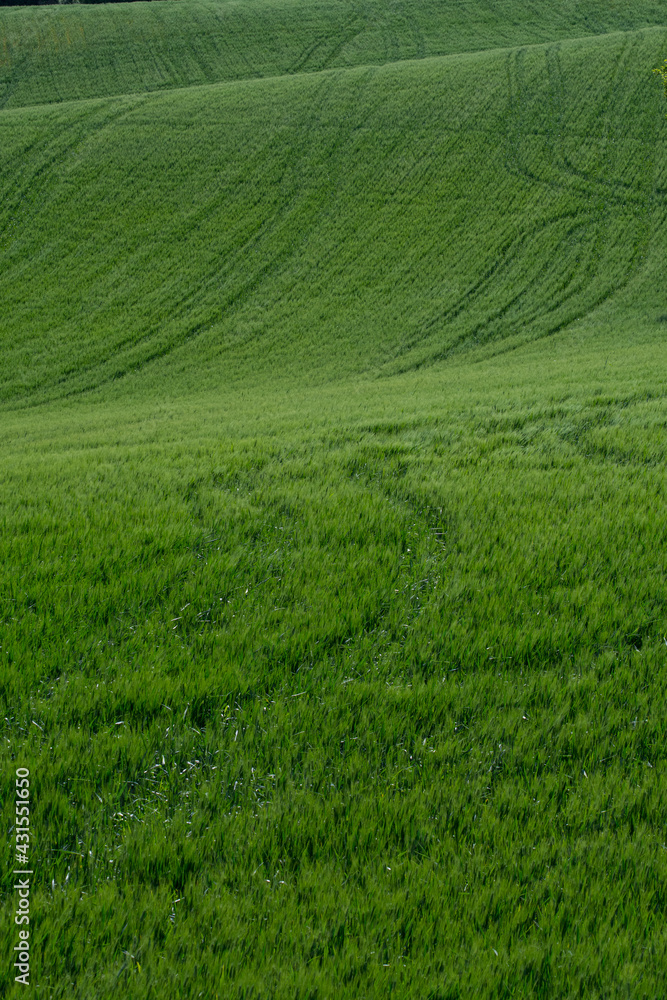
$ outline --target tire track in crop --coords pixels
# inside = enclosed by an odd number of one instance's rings
[[[466,317],[476,310],[484,309],[484,301],[493,301],[498,286],[510,287],[512,274],[526,275],[526,268],[523,263],[527,257],[534,261],[534,245],[539,236],[560,220],[547,219],[536,223],[530,228],[507,238],[493,254],[493,260],[480,277],[471,285],[450,306],[439,310],[404,343],[394,357],[398,357],[409,353],[429,340],[433,333],[453,325],[460,319],[465,324]],[[505,316],[514,305],[532,294],[537,279],[532,278],[500,306],[493,307],[481,319],[474,321],[451,341],[444,350],[438,350],[425,362],[419,362],[416,367],[442,359],[450,354],[453,349],[479,338],[480,333]],[[401,372],[413,367],[408,358]],[[576,230],[576,217],[573,213],[571,232]]]
[[[5,38],[4,43],[5,56],[1,65],[6,64],[10,74],[5,82],[3,90],[0,93],[0,112],[4,109],[17,89],[24,73],[24,67],[29,63],[26,55],[16,63],[14,61],[11,43],[8,46]]]
[[[450,345],[450,351],[467,343],[484,343],[501,337],[514,316],[511,332],[530,325],[536,326],[542,321],[547,320],[547,326],[542,335],[549,335],[579,316],[580,310],[575,300],[588,287],[588,279],[592,277],[590,264],[583,270],[575,264],[563,270],[560,258],[547,259],[547,265],[538,264],[538,274],[500,307],[493,311]],[[572,243],[582,231],[588,231],[588,224],[584,222],[573,225],[566,233],[566,238]],[[573,306],[565,318],[561,317],[554,322],[549,322],[549,318],[562,311],[570,302]],[[529,253],[534,254],[532,242]]]
[[[408,59],[421,59],[425,57],[426,51],[425,38],[417,20],[412,12],[410,2],[388,8],[377,21],[378,28],[381,32],[384,48],[384,62],[398,62]],[[414,46],[414,52],[408,51],[411,47],[409,43],[410,38]]]
[[[525,81],[525,61],[527,52],[525,48],[513,50],[507,55],[506,72],[508,90],[505,164],[507,171],[532,182],[537,182],[554,191],[578,192],[589,199],[598,194],[603,186],[616,197],[616,204],[625,205],[632,186],[613,178],[604,179],[577,169],[557,141],[566,134],[581,141],[591,138],[590,126],[584,124],[580,131],[572,128],[571,111],[565,87],[560,55],[562,44],[556,43],[543,49],[547,87],[547,100],[553,121],[551,128],[535,130],[533,119],[528,110],[528,96],[531,92]],[[539,172],[528,162],[526,137],[543,137],[549,156],[541,159],[538,166],[542,168]],[[604,107],[595,104],[595,118],[608,122],[612,108],[612,98],[607,91]],[[613,84],[618,81],[622,65],[634,40],[625,38],[623,52],[619,55]],[[555,173],[545,170],[549,165]]]
[[[619,96],[623,91],[619,85],[623,69],[628,63],[631,51],[637,47],[637,39],[632,37],[626,37],[622,48],[617,58],[613,79],[603,99],[602,105],[596,107],[596,118],[604,123],[604,130],[605,136],[609,133],[610,123],[614,116],[614,111],[619,103]],[[611,180],[606,181],[576,167],[570,155],[563,151],[562,156],[563,167],[569,177],[578,177],[590,183],[598,189],[606,185],[618,187],[618,183]],[[557,65],[556,69],[562,79],[562,71],[560,65]],[[616,151],[611,166],[613,168],[617,153]]]
[[[236,253],[228,262],[224,272],[231,274],[237,270],[239,262],[260,248],[262,243],[277,232],[301,206],[299,196],[308,180],[308,169],[302,178],[301,165],[309,166],[317,159],[328,165],[333,162],[348,138],[350,130],[349,120],[361,105],[365,109],[363,115],[356,115],[356,127],[360,127],[375,114],[376,107],[383,103],[380,95],[372,106],[362,100],[362,96],[368,89],[376,71],[376,67],[370,67],[358,76],[358,85],[351,89],[345,105],[336,96],[336,83],[344,77],[339,74],[327,74],[318,85],[313,99],[304,115],[297,159],[290,158],[288,166],[293,175],[284,196],[278,199],[278,206],[257,231]],[[276,240],[276,245],[282,247],[244,283],[229,305],[236,309],[242,306],[269,276],[276,273],[282,264],[294,254],[293,246],[286,240]],[[337,122],[331,138],[327,139],[321,135],[319,126],[325,128]],[[326,207],[319,203],[312,211],[320,218]],[[215,269],[210,280],[218,280],[221,273]],[[265,154],[258,154],[258,167],[266,159]],[[228,345],[230,349],[238,345],[236,341]],[[289,285],[282,295],[289,295]]]
[[[276,199],[277,207],[263,222],[249,240],[245,242],[227,262],[225,273],[231,273],[237,269],[239,261],[259,248],[262,242],[277,232],[282,225],[300,205],[299,198],[308,179],[308,169],[302,174],[302,165],[310,166],[317,158],[328,165],[335,157],[344,142],[349,126],[345,124],[347,118],[346,111],[353,111],[361,101],[361,96],[367,89],[375,72],[373,66],[359,76],[359,86],[351,91],[346,105],[341,105],[335,96],[336,83],[340,76],[327,74],[319,84],[308,108],[304,113],[298,136],[298,156],[288,155],[281,183],[284,187],[286,174],[292,175],[282,196]],[[293,249],[289,245],[258,271],[262,280],[277,269],[280,263],[292,254]],[[333,122],[339,122],[330,141],[323,140],[319,127],[325,128]],[[256,155],[256,169],[260,169],[268,158],[265,149]],[[282,149],[282,140],[278,136],[274,141],[276,147]],[[366,112],[366,117],[370,117],[374,111],[373,107]],[[217,269],[212,276],[219,277],[222,273]]]
[[[257,77],[262,75],[251,61],[247,50],[240,49],[230,44],[229,27],[220,7],[208,9],[206,18],[200,9],[193,9],[192,14],[200,28],[194,35],[194,43],[191,52],[203,80],[212,84],[221,81],[222,77],[216,66],[220,67],[235,61],[237,66],[245,67],[238,74],[238,79]],[[235,10],[237,29],[236,34],[250,33],[250,25],[243,9],[239,4]],[[193,81],[176,62],[173,69],[181,73],[180,87],[193,86]],[[218,31],[211,30],[211,17]],[[169,26],[165,30],[165,37],[169,38]]]
[[[540,229],[556,224],[559,219],[547,219],[535,226],[524,228],[519,236],[505,241],[497,248],[495,261],[451,306],[439,312],[404,344],[399,354],[408,353],[425,340],[434,328],[443,328],[469,312],[486,297],[492,299],[495,288],[505,283],[514,269],[532,274],[531,280],[503,304],[459,334],[444,350],[435,354],[431,360],[440,359],[468,342],[478,343],[502,335],[501,321],[508,318],[522,302],[533,301],[520,324],[543,322],[543,336],[555,332],[574,320],[581,318],[627,284],[645,248],[649,233],[648,227],[644,225],[641,239],[635,240],[635,248],[621,272],[614,266],[596,291],[595,285],[608,267],[604,259],[596,259],[595,245],[607,245],[612,206],[621,209],[627,226],[636,225],[635,213],[628,210],[637,199],[628,198],[627,186],[586,175],[575,179],[583,180],[588,198],[602,190],[608,195],[604,210],[592,210],[585,202],[571,213],[574,223],[565,236],[571,242],[576,236],[581,248],[570,274],[559,281],[553,278],[558,269],[548,264],[537,269],[517,267],[520,257],[534,253],[534,243]],[[523,108],[524,98],[522,77],[525,49],[518,49],[509,54],[507,65],[510,123],[507,133],[507,169],[549,189],[572,189],[572,170],[561,167],[561,177],[555,180],[528,169],[523,162],[519,138],[527,134]],[[559,72],[557,49],[551,48],[552,88],[563,94],[562,75],[556,77],[557,87],[553,87],[555,61]],[[623,69],[632,42],[626,39],[614,76],[614,85]],[[561,314],[568,303],[570,307],[566,319]],[[559,318],[551,323],[548,319],[559,313]],[[564,131],[561,119],[557,133]],[[645,204],[646,193],[639,201]],[[614,98],[608,94],[608,104]]]
[[[161,328],[153,326],[143,333],[130,333],[110,348],[109,357],[76,368],[77,383],[85,373],[98,376],[83,387],[79,384],[63,395],[74,395],[86,389],[103,385],[133,371],[137,371],[187,345],[222,322],[230,320],[263,284],[294,253],[289,240],[276,240],[275,244],[279,249],[248,275],[247,266],[241,267],[268,238],[286,224],[294,211],[299,209],[298,198],[302,186],[297,173],[292,179],[284,196],[276,198],[277,207],[263,222],[259,228],[225,260],[223,266],[217,258],[207,272],[198,271],[196,280],[169,309],[170,323],[176,324],[191,313],[197,300],[206,300],[207,293],[218,288],[226,275],[245,274],[244,278],[227,292],[222,301],[206,307],[207,315],[193,323],[188,323],[162,344],[154,345]],[[344,111],[334,92],[336,75],[327,74],[318,84],[312,102],[304,107],[302,123],[302,143],[299,147],[299,161],[310,164],[315,152],[325,161],[330,160],[345,139],[349,127],[345,125]],[[361,97],[377,70],[371,67],[359,76],[359,86],[351,89],[347,102],[350,112],[362,104]],[[263,336],[263,328],[241,338],[227,335],[225,343],[216,344],[217,351],[224,354]],[[341,121],[331,141],[324,146],[317,128],[318,123],[326,123]],[[254,162],[257,169],[272,158],[264,146],[255,154]],[[221,195],[214,206],[210,202],[200,210],[209,214],[222,209],[225,195]],[[112,365],[115,371],[103,374],[99,368]],[[282,140],[277,136],[271,141],[282,148]],[[373,115],[375,108],[366,108],[366,116]],[[137,358],[137,350],[143,355]]]
[[[415,54],[414,58],[418,59],[422,59],[426,57],[426,43],[424,34],[417,18],[414,14],[412,6],[408,5],[406,9],[406,20],[411,30],[414,39],[415,49]]]
[[[159,334],[162,324],[151,325],[144,333],[132,330],[106,346],[107,357],[98,357],[85,366],[77,362],[72,369],[64,371],[56,381],[62,385],[76,376],[77,387],[63,393],[68,396],[106,383],[157,358],[164,356],[210,327],[219,317],[208,317],[204,320],[191,324],[176,337],[146,354],[143,359],[127,359],[127,354],[144,346],[149,347]],[[261,226],[228,257],[222,265],[217,257],[207,272],[198,271],[196,279],[171,306],[170,320],[177,321],[190,312],[193,304],[214,284],[218,286],[225,275],[239,270],[238,263],[245,257],[251,259],[252,251],[279,222],[280,218],[288,215],[295,196],[298,192],[298,185],[294,184],[290,197],[277,199],[278,208]],[[246,299],[277,263],[273,259],[260,268],[238,288],[232,290],[217,312],[233,306]],[[262,168],[267,160],[272,160],[264,145],[250,162],[244,162],[243,170],[262,173]],[[227,195],[223,192],[199,210],[199,215],[203,217],[222,212]],[[116,370],[100,379],[85,379],[86,375],[99,373],[100,367],[113,365]],[[171,261],[171,269],[163,274],[164,284],[168,285],[171,272],[180,270],[179,259]],[[134,262],[141,268],[150,269],[150,250],[144,262],[140,256]],[[142,104],[148,97],[140,96],[131,109],[123,108],[124,115]],[[325,91],[328,83],[323,79],[318,86],[318,91]],[[186,221],[188,230],[198,217],[191,217]],[[180,234],[172,232],[169,236],[177,241]],[[280,145],[280,139],[274,137],[272,143]],[[304,108],[304,122],[309,113]],[[78,129],[78,121],[72,128]]]
[[[497,282],[507,276],[509,271],[520,259],[524,249],[529,250],[532,243],[531,238],[558,220],[547,219],[536,221],[532,227],[525,228],[519,233],[514,233],[492,252],[493,260],[483,272],[462,294],[456,301],[433,317],[426,326],[426,330],[454,320],[490,292]],[[571,218],[576,219],[575,213],[571,213]],[[465,258],[468,253],[464,251]]]
[[[310,63],[314,63],[312,71],[319,71],[330,68],[335,64],[344,48],[364,31],[365,25],[362,17],[355,11],[347,19],[341,27],[339,34],[332,39],[330,34],[318,36],[313,42],[309,43],[292,64],[289,73],[309,72],[307,68]],[[321,54],[320,58],[313,58],[317,53]]]
[[[523,328],[532,327],[534,336],[547,336],[584,317],[627,283],[642,247],[637,247],[628,265],[622,260],[620,271],[608,262],[602,269],[597,250],[606,220],[575,211],[563,216],[545,219],[508,238],[496,251],[494,260],[477,281],[449,307],[440,310],[411,336],[394,355],[394,359],[426,345],[435,331],[449,332],[446,346],[431,353],[427,359],[412,364],[409,357],[399,370],[403,371],[446,358],[456,351],[500,339]],[[570,224],[559,241],[561,252],[555,255],[540,253],[540,243],[549,242],[549,230],[569,218]],[[498,305],[498,288],[517,289]],[[604,269],[605,277],[600,288],[599,275]],[[463,329],[456,333],[452,327],[463,324]],[[572,248],[566,253],[562,252],[565,247]],[[628,213],[631,224],[634,216]]]
[[[134,100],[111,98],[82,108],[74,121],[58,130],[50,130],[28,145],[31,153],[27,168],[13,174],[16,181],[7,210],[8,219],[0,231],[0,236],[5,236],[2,247],[0,281],[7,286],[23,281],[22,272],[25,257],[19,252],[18,260],[14,260],[13,243],[29,229],[53,190],[53,175],[78,153],[81,147],[107,128],[116,124],[146,99],[142,94]],[[68,371],[51,373],[45,381],[55,385],[66,380]],[[21,346],[25,348],[34,339],[31,330],[22,330]],[[2,390],[2,399],[13,398]],[[5,348],[14,348],[5,342]]]
[[[538,274],[503,305],[461,333],[441,351],[435,353],[430,360],[442,360],[458,350],[476,346],[514,334],[519,330],[531,327],[530,339],[553,335],[574,322],[584,318],[621,290],[629,282],[631,266],[625,266],[620,274],[612,271],[599,289],[595,291],[595,281],[599,269],[594,250],[595,238],[588,238],[588,261],[583,268],[577,258],[575,266],[558,281],[558,269],[541,266]],[[572,240],[579,233],[590,234],[590,226],[586,221],[568,230],[567,237]],[[521,314],[520,310],[527,302],[529,307]]]
[[[16,214],[22,209],[20,225],[25,226],[40,208],[44,196],[53,186],[53,171],[60,168],[79,151],[81,147],[100,131],[117,123],[146,99],[139,94],[129,108],[127,99],[123,98],[119,107],[117,98],[106,99],[103,106],[83,107],[75,120],[70,123],[62,123],[57,131],[47,130],[26,145],[22,154],[20,172],[15,170],[9,176],[9,184],[1,190],[3,211],[16,226],[18,221]],[[101,118],[99,124],[94,124],[96,116]],[[0,226],[0,235],[4,229]]]
[[[336,134],[336,141],[325,148],[316,142],[313,147],[326,163],[334,179],[334,183],[318,211],[318,227],[325,230],[329,224],[335,230],[339,214],[339,199],[343,198],[344,205],[357,194],[351,194],[347,186],[347,166],[350,161],[355,162],[361,154],[355,149],[358,134],[364,132],[368,125],[375,122],[385,103],[381,90],[377,88],[370,97],[369,92],[371,82],[378,71],[378,67],[368,67],[358,90],[351,94],[347,106],[349,114],[344,112],[336,115],[339,125]],[[327,248],[318,250],[316,261],[311,261],[314,275],[325,271],[332,275],[349,266],[340,262],[340,243],[331,240]],[[424,184],[428,182],[428,169],[435,148],[442,145],[441,136],[432,139],[427,151],[420,145],[420,153],[405,174],[395,177],[391,174],[394,187],[402,184],[413,171],[421,171]],[[397,132],[391,145],[383,145],[382,155],[377,158],[386,173],[386,163],[392,161],[392,155],[404,142],[402,132]],[[296,278],[284,291],[283,296],[288,298],[298,282]],[[391,198],[396,191],[389,188],[387,194]],[[364,100],[360,99],[362,94],[366,95]]]
[[[624,217],[629,228],[635,227],[635,238],[624,241],[633,247],[622,273],[607,283],[606,292],[594,296],[588,313],[627,286],[645,255],[650,237],[649,200],[653,190],[656,124],[652,128],[652,134],[644,144],[641,168],[635,172],[635,185],[622,180],[618,176],[623,166],[620,159],[622,133],[615,124],[627,120],[627,115],[622,114],[621,101],[629,96],[627,90],[622,86],[628,67],[641,41],[641,36],[635,34],[625,37],[601,111],[596,111],[596,118],[603,122],[603,134],[599,141],[604,144],[606,158],[605,173],[601,176],[577,167],[570,156],[555,146],[555,162],[561,166],[567,181],[574,179],[584,183],[589,190],[591,199],[596,198],[595,214],[601,229],[599,239],[603,246],[609,245],[612,220],[612,209],[616,209],[615,218]],[[562,124],[565,90],[558,46],[546,51],[555,55],[548,63],[552,85],[560,95],[560,120]],[[601,260],[598,274],[606,269]],[[640,179],[640,190],[636,189],[636,178]],[[563,135],[562,126],[557,133]]]

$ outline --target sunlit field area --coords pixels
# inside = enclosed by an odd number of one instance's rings
[[[30,989],[47,998],[162,1000],[461,1000],[469,998],[647,998],[664,996],[667,964],[667,580],[667,107],[655,68],[667,57],[664,3],[407,0],[393,5],[276,0],[148,2],[0,9],[0,670],[4,848],[0,995],[26,995],[16,977],[15,770],[30,770]]]

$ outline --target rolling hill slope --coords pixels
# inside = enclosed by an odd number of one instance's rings
[[[174,92],[6,111],[0,117],[0,229],[3,250],[0,397],[5,403],[23,403],[97,387],[123,375],[199,388],[267,378],[333,377],[361,371],[397,371],[442,359],[461,349],[546,336],[614,302],[632,320],[663,257],[666,175],[659,89],[650,75],[667,37],[662,28],[544,46],[180,90]]]
[[[618,5],[598,0],[564,0],[546,5],[538,0],[465,0],[402,0],[389,4],[376,0],[210,0],[189,0],[177,3],[142,3],[98,5],[54,5],[38,11],[33,8],[0,9],[0,108],[145,91],[244,78],[272,76],[510,46],[522,45],[665,24],[665,9],[660,0],[633,0]]]

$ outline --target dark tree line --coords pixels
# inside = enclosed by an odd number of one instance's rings
[[[0,7],[30,6],[51,5],[61,3],[98,3],[133,2],[133,0],[0,0]]]

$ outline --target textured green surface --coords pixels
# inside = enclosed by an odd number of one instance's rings
[[[219,81],[297,73],[544,42],[666,24],[667,17],[663,0],[632,0],[621,3],[607,0],[563,0],[550,4],[539,0],[440,0],[308,0],[226,0],[207,2],[166,0],[162,2],[90,5],[54,5],[43,8],[0,8],[0,108],[203,84]]]
[[[495,4],[482,34],[479,5],[457,4],[456,30],[444,37],[437,8],[421,7],[425,35],[449,50],[483,44],[496,50],[400,63],[405,48],[381,56],[392,63],[0,111],[0,671],[4,854],[1,993],[20,996],[12,980],[14,770],[30,767],[32,796],[31,983],[43,996],[69,998],[415,998],[652,998],[665,992],[667,896],[664,684],[667,643],[665,471],[667,124],[657,67],[667,48],[667,30],[657,27],[524,48],[529,5]],[[79,17],[117,34],[118,88],[140,89],[119,23],[131,10],[154,25],[242,7],[184,3],[21,12],[43,27],[53,18]],[[18,76],[24,104],[95,90],[74,62],[46,85]],[[186,34],[172,31],[170,87],[193,81]],[[323,53],[333,46],[332,7],[300,7],[299,30],[318,23]],[[248,75],[266,71],[259,29]],[[585,4],[557,7],[577,28]],[[640,22],[649,5],[625,5],[621,16]]]
[[[663,28],[583,42],[301,76],[8,112],[0,117],[0,174],[3,256],[0,290],[3,301],[0,400],[25,403],[97,387],[130,372],[130,384],[160,391],[299,380],[306,371],[321,380],[361,371],[388,373],[413,368],[482,344],[507,347],[600,315],[634,322],[638,312],[657,310],[664,256],[665,168],[660,88],[650,72],[667,40]]]

